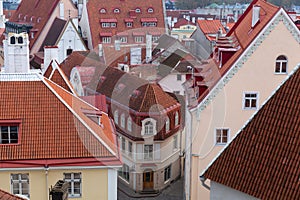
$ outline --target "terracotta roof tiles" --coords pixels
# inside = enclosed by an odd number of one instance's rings
[[[276,92],[262,107],[254,116],[251,120],[237,135],[232,141],[209,167],[204,174],[206,178],[240,191],[260,199],[298,199],[300,195],[300,182],[299,178],[300,170],[300,140],[299,136],[300,130],[299,122],[300,116],[300,70],[298,69]]]
[[[19,197],[15,195],[9,193],[5,191],[0,189],[0,199],[3,200],[24,200],[24,198]]]
[[[216,34],[221,27],[223,33],[225,33],[226,32],[221,22],[219,21],[221,20],[198,20],[197,22],[199,27],[205,35],[210,34]]]

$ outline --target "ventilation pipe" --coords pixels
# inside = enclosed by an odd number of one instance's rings
[[[252,27],[253,27],[259,22],[260,18],[260,6],[258,5],[254,5],[252,11]]]

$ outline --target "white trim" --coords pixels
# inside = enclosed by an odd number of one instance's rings
[[[110,151],[115,157],[117,154],[117,152],[115,152],[97,135],[92,128],[88,126],[86,122],[68,105],[61,97],[62,96],[58,95],[56,91],[43,79],[44,84],[48,87],[59,100],[71,111],[74,116],[75,117],[91,132],[98,141],[102,143],[102,145],[106,147],[108,151]],[[70,93],[74,98],[76,98],[81,99],[76,96]],[[59,87],[63,89],[62,87],[56,84]],[[69,92],[65,90],[65,92],[69,93]],[[51,79],[50,81],[52,82]],[[53,83],[55,84],[54,81]]]
[[[257,91],[243,91],[242,102],[242,110],[246,110],[244,111],[251,110],[256,110],[260,108],[259,103],[259,92]],[[253,107],[245,107],[245,99],[246,101],[245,95],[247,94],[256,94],[256,99],[255,97],[256,102],[256,106],[255,108]]]
[[[117,200],[117,186],[118,174],[117,170],[112,169],[108,169],[108,178],[107,176],[108,186],[107,190],[108,194],[108,199],[111,200]]]
[[[56,167],[52,167],[44,168],[46,167],[26,168],[0,168],[0,171],[35,171],[48,169],[49,170],[80,170],[97,169],[109,169],[107,168],[116,169],[122,167],[122,165],[111,166],[107,165],[109,166],[70,166]]]
[[[217,83],[211,90],[209,94],[195,107],[190,109],[191,112],[194,112],[196,109],[199,113],[202,111],[207,107],[210,103],[218,94],[230,80],[238,71],[239,69],[243,67],[243,63],[245,63],[253,53],[260,45],[276,26],[278,25],[279,21],[282,21],[283,23],[290,32],[297,42],[300,43],[300,32],[294,22],[292,22],[290,18],[284,10],[282,7],[276,14],[269,22],[260,32],[252,42],[243,52],[236,61],[232,64],[231,68],[227,71],[225,75],[221,77],[221,78]]]
[[[228,142],[229,144],[230,138],[230,134],[231,136],[230,132],[231,132],[229,127],[215,127],[214,134],[214,146],[225,146]],[[217,143],[217,130],[228,130],[227,137],[227,142],[225,143],[221,142],[223,143]]]
[[[226,145],[213,159],[200,174],[200,176],[204,176],[203,175],[208,169],[218,158],[227,148],[239,135],[243,130],[252,120],[260,110],[261,109],[259,109],[255,111],[251,116],[237,132],[235,135]],[[262,104],[260,108],[262,108],[276,93],[293,74],[300,68],[300,62],[291,72],[272,93]]]

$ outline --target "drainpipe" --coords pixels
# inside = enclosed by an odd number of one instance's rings
[[[49,199],[49,194],[48,181],[48,174],[49,168],[46,164],[45,168],[45,172],[46,182],[46,192],[47,190],[46,194],[46,196],[47,194],[46,199]]]
[[[201,182],[202,186],[209,190],[210,190],[210,188],[205,182],[207,178],[206,179],[203,175],[199,177]]]

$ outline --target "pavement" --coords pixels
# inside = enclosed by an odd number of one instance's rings
[[[136,193],[126,185],[120,181],[118,181],[118,200],[130,200],[134,199],[145,200],[183,200],[184,198],[184,190],[183,177],[180,178],[168,186],[159,193],[157,194],[144,194]]]

